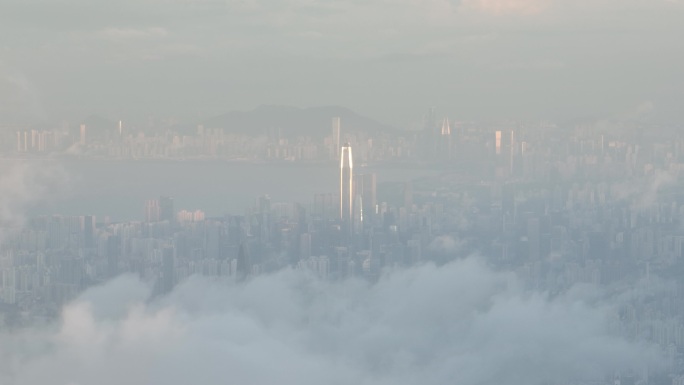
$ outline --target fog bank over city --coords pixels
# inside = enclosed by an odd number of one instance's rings
[[[37,204],[46,203],[55,198],[69,195],[69,185],[74,182],[67,170],[62,167],[60,163],[41,161],[26,163],[14,160],[4,160],[0,166],[0,242],[7,242],[9,236],[16,236],[24,227],[26,223],[29,209]]]
[[[354,279],[326,283],[310,273],[288,269],[235,284],[194,276],[166,296],[151,298],[151,286],[128,274],[90,289],[65,306],[60,321],[53,325],[29,328],[13,335],[0,335],[0,380],[7,385],[60,384],[225,384],[319,383],[362,384],[443,384],[450,381],[462,384],[523,384],[554,383],[600,377],[606,370],[638,372],[661,365],[658,350],[649,344],[628,342],[611,331],[614,321],[609,316],[611,308],[628,299],[615,298],[593,285],[580,285],[561,295],[525,291],[513,274],[492,272],[479,257],[471,257],[438,267],[429,263],[414,267],[386,271],[376,284]]]

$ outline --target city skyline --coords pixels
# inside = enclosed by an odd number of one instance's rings
[[[0,385],[223,385],[227,384],[498,385],[684,385],[684,48],[684,0],[0,0]]]
[[[684,254],[681,194],[673,194],[681,185],[679,170],[684,170],[684,137],[657,131],[648,139],[635,136],[633,130],[607,135],[595,126],[578,126],[562,135],[554,126],[524,126],[515,131],[461,126],[455,134],[445,119],[434,120],[434,126],[420,132],[414,146],[428,145],[437,152],[416,176],[406,179],[406,162],[399,167],[400,172],[388,178],[393,166],[357,169],[357,151],[349,142],[341,146],[339,162],[329,162],[329,147],[337,135],[333,129],[320,142],[323,161],[310,165],[284,160],[267,164],[218,162],[215,168],[205,161],[154,162],[148,174],[132,173],[129,190],[145,190],[145,181],[160,193],[133,202],[137,216],[115,220],[83,212],[77,216],[56,212],[8,222],[0,249],[0,293],[2,324],[21,330],[34,330],[36,321],[60,319],[68,326],[77,313],[91,317],[99,331],[104,322],[137,323],[126,318],[103,322],[97,313],[79,313],[79,306],[90,306],[94,293],[118,296],[120,284],[138,288],[151,310],[184,295],[195,297],[206,290],[186,292],[196,285],[212,285],[221,301],[244,289],[250,299],[266,300],[252,290],[269,283],[289,294],[289,280],[315,282],[333,307],[345,297],[335,297],[336,290],[383,298],[368,312],[392,312],[397,296],[382,297],[387,290],[408,297],[404,315],[414,314],[416,306],[428,306],[424,320],[438,329],[407,323],[408,328],[429,339],[432,331],[449,334],[455,318],[471,320],[460,309],[477,309],[495,319],[495,326],[483,326],[477,318],[462,331],[478,335],[483,330],[507,330],[493,346],[455,336],[444,339],[445,346],[474,349],[476,357],[490,357],[517,332],[525,337],[515,346],[543,346],[551,351],[560,344],[571,347],[573,361],[582,362],[588,356],[596,368],[567,366],[567,359],[543,358],[552,373],[518,360],[518,349],[502,355],[495,365],[516,366],[504,374],[533,381],[613,384],[615,380],[664,384],[662,378],[677,378],[684,337],[678,294],[681,285],[674,274]],[[207,206],[177,199],[175,186],[191,179],[179,175],[179,165],[191,166],[190,170],[203,170],[205,182],[190,182],[194,193],[221,173],[233,200],[240,185],[252,194],[251,203],[233,211],[227,209],[207,215]],[[293,202],[272,199],[284,185],[275,184],[265,190],[259,178],[283,178],[293,185],[301,182],[285,176],[294,170],[306,180],[321,175],[331,177]],[[29,192],[55,170],[29,158],[4,167],[24,167],[15,179],[0,179],[0,185]],[[104,164],[123,171],[131,165],[144,169],[146,163],[87,160],[98,174],[107,173],[108,190],[129,176],[124,173],[104,170]],[[499,377],[485,365],[464,377],[466,383]],[[36,361],[29,359],[16,375],[20,385],[33,385],[28,374]],[[23,192],[6,195],[10,207],[27,207]],[[251,180],[237,174],[225,175],[227,163],[257,177]],[[410,369],[429,383],[437,383],[419,363]],[[196,314],[168,320],[195,328]],[[464,371],[444,363],[449,378],[458,378]],[[635,295],[626,301],[622,291],[610,291],[627,284]],[[90,190],[101,208],[111,197]],[[382,378],[401,383],[394,371],[380,371]],[[460,361],[438,345],[432,345],[452,363]],[[464,307],[447,307],[446,298],[470,303]],[[521,308],[535,331],[518,322]],[[70,369],[69,375],[85,381],[89,374]],[[392,337],[416,355],[422,349]],[[317,339],[316,328],[296,329]],[[363,333],[351,332],[349,341],[364,340]],[[591,303],[597,294],[605,298],[605,306]],[[170,179],[159,174],[160,166],[172,171]],[[443,157],[444,143],[453,151],[453,157]],[[389,321],[391,333],[406,333]],[[158,182],[164,178],[177,182],[164,187]],[[428,286],[425,298],[411,297]],[[586,329],[567,332],[582,321]],[[36,201],[53,195],[43,189]],[[592,287],[590,294],[576,292],[580,287]],[[52,168],[69,158],[55,157]],[[340,119],[341,136],[350,135]],[[367,282],[361,292],[352,282]],[[588,307],[576,308],[578,297]],[[216,315],[211,306],[200,311]],[[232,346],[231,340],[221,340],[222,346]],[[537,298],[543,292],[559,293]],[[354,317],[366,313],[356,308]],[[310,308],[296,310],[309,315]],[[208,345],[201,339],[199,351]],[[442,139],[454,135],[453,143]],[[413,281],[415,273],[425,277]]]

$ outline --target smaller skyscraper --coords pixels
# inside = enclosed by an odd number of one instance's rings
[[[510,150],[509,159],[509,169],[510,175],[514,175],[514,166],[515,146],[516,148],[515,141],[515,134],[514,130],[511,130],[510,135],[510,145],[509,152]]]
[[[363,197],[361,194],[357,194],[354,200],[353,215],[353,224],[352,229],[354,232],[354,234],[361,234],[364,224],[364,208],[363,210],[364,204]]]
[[[441,132],[442,137],[451,135],[451,130],[449,120],[448,118],[444,118],[444,119],[442,123]]]
[[[440,136],[440,145],[439,143],[440,155],[443,160],[451,160],[452,142],[451,127],[448,118],[444,118],[441,129]]]
[[[165,196],[160,196],[158,203],[159,209],[159,220],[164,221],[173,222],[175,218],[173,197]]]
[[[176,218],[176,214],[174,211],[173,197],[161,196],[159,199],[146,200],[145,205],[145,222],[152,222],[167,221],[173,223]]]
[[[314,214],[324,220],[334,219],[340,216],[339,212],[339,208],[337,207],[339,202],[334,193],[328,193],[324,194],[314,194],[314,201],[313,214]]]
[[[158,200],[152,199],[145,202],[144,214],[145,218],[145,222],[158,222],[160,219],[160,206]]]
[[[430,107],[423,119],[422,146],[422,151],[426,159],[434,160],[436,157],[436,151],[439,138],[438,135],[439,129],[436,117],[436,107]]]
[[[433,131],[436,127],[437,123],[436,122],[436,107],[432,106],[428,110],[424,118],[424,125],[423,130],[430,135],[432,135]]]
[[[362,208],[363,212],[364,220],[372,218],[375,211],[375,207],[377,203],[377,189],[376,174],[373,173],[369,174],[358,174],[354,176],[354,192],[355,196],[361,196],[363,204]],[[358,212],[357,207],[354,212]]]
[[[162,289],[163,293],[167,293],[171,292],[175,284],[175,250],[173,246],[165,246],[162,250],[162,261],[163,265],[162,274]]]
[[[300,253],[300,260],[306,260],[312,256],[312,238],[310,233],[304,233],[300,235],[300,243],[299,247]]]
[[[537,261],[540,257],[540,243],[541,235],[540,219],[537,217],[533,217],[528,219],[527,226],[528,250],[529,259],[532,261]]]
[[[91,215],[82,217],[83,239],[84,247],[89,248],[95,246],[95,217]]]
[[[247,247],[244,241],[240,244],[239,248],[236,266],[236,279],[239,281],[243,280],[247,278],[249,274],[251,265],[249,261],[249,256],[248,252]]]
[[[495,134],[495,153],[496,155],[500,155],[501,153],[501,148],[502,132],[500,131],[496,131]]]
[[[80,127],[80,139],[79,143],[82,145],[85,145],[86,143],[86,126],[85,124],[81,124]]]

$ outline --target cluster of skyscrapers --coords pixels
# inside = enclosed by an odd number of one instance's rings
[[[425,159],[408,165],[439,170],[434,176],[412,181],[378,183],[378,177],[359,164],[357,147],[368,150],[358,138],[342,130],[344,121],[333,118],[325,156],[337,159],[335,164],[324,164],[339,173],[338,185],[314,196],[312,203],[274,202],[266,195],[259,196],[243,215],[206,216],[201,210],[176,210],[173,199],[165,196],[143,202],[142,219],[112,223],[89,216],[69,217],[55,215],[31,219],[24,230],[2,244],[0,295],[3,302],[30,318],[54,316],[60,305],[88,286],[130,271],[156,283],[156,293],[167,292],[191,275],[237,280],[287,267],[301,268],[330,281],[355,276],[376,280],[383,268],[429,262],[440,263],[478,253],[494,268],[514,272],[528,288],[559,294],[579,283],[613,287],[632,287],[635,295],[617,304],[610,316],[610,330],[630,340],[656,342],[667,358],[667,369],[674,379],[684,367],[684,287],[678,274],[684,264],[684,197],[680,175],[684,170],[684,137],[675,129],[646,130],[638,123],[615,122],[613,128],[602,125],[579,125],[565,129],[551,124],[482,126],[436,118],[432,109],[423,128],[409,147]]]

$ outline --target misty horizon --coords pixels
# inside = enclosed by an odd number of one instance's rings
[[[581,118],[608,119],[632,115],[645,105],[653,106],[652,118],[665,124],[680,121],[684,98],[681,71],[683,55],[670,38],[682,34],[683,3],[672,0],[587,1],[527,0],[400,1],[390,4],[374,1],[363,4],[339,1],[329,2],[282,3],[193,0],[96,3],[73,0],[61,2],[6,0],[0,7],[1,28],[0,97],[5,123],[20,124],[79,120],[91,114],[141,122],[149,116],[174,117],[187,121],[237,110],[246,111],[263,104],[305,107],[336,104],[404,129],[418,127],[425,107],[434,106],[455,119],[470,121],[492,119],[564,121]]]

